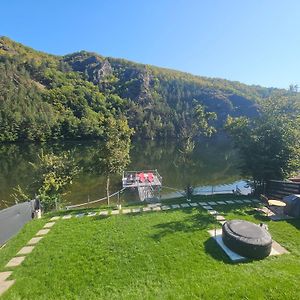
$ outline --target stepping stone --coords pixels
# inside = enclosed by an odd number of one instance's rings
[[[190,203],[190,206],[193,207],[197,207],[198,205],[198,203],[194,202]]]
[[[241,200],[236,200],[236,203],[241,204],[245,203]]]
[[[122,212],[124,214],[126,214],[131,213],[131,209],[123,209]]]
[[[12,271],[6,271],[4,272],[0,272],[0,282],[3,281],[5,281],[12,273]]]
[[[161,209],[161,207],[159,206],[155,207],[153,207],[152,210],[155,211],[160,211]]]
[[[6,265],[5,267],[14,267],[18,266],[24,261],[25,257],[26,256],[18,256],[20,257],[15,257],[10,260]]]
[[[187,208],[191,206],[187,203],[182,203],[181,206],[183,208]]]
[[[174,209],[176,209],[180,208],[180,205],[179,204],[173,204],[170,206]]]
[[[256,199],[252,199],[252,202],[256,203],[260,203],[260,201]]]
[[[46,223],[43,228],[50,228],[56,223],[54,222],[48,222],[50,223]]]
[[[72,218],[72,215],[66,215],[61,218],[63,219],[68,219]]]
[[[119,210],[113,210],[112,212],[111,210],[111,215],[116,215],[120,213]]]
[[[89,217],[95,216],[98,214],[95,212],[88,212],[87,215]]]
[[[213,201],[208,202],[209,205],[217,205],[217,203]]]
[[[251,201],[249,200],[243,200],[245,204],[246,203],[251,203]]]
[[[222,226],[225,222],[226,224],[226,220],[222,220],[224,221],[219,221],[219,222]]]
[[[217,204],[221,205],[225,205],[227,203],[223,201],[217,201]]]
[[[229,200],[224,202],[228,203],[226,204],[234,204],[236,202]]]
[[[141,208],[133,208],[132,211],[132,213],[137,213],[141,212]]]
[[[198,202],[199,205],[203,206],[207,206],[209,204],[206,202]]]
[[[38,243],[43,237],[35,237],[30,240],[29,241],[27,244],[30,245],[34,245]]]
[[[45,235],[51,230],[49,229],[41,229],[43,230],[39,230],[36,235],[38,236],[41,235]]]
[[[80,218],[85,216],[85,213],[81,213],[74,216],[77,218]]]
[[[201,206],[205,209],[208,210],[212,210],[213,208],[211,206],[207,205],[205,206]]]
[[[152,210],[152,208],[148,206],[143,208],[143,212],[148,212]]]
[[[217,211],[213,210],[208,210],[208,213],[212,215],[216,215],[219,213]]]
[[[60,216],[55,216],[51,218],[50,221],[52,221],[60,219]]]
[[[98,214],[101,216],[105,216],[108,215],[108,211],[102,211]]]
[[[146,206],[152,208],[155,207],[160,206],[163,204],[159,203],[155,203],[153,204],[149,204]]]
[[[0,296],[10,288],[15,282],[15,280],[11,280],[9,281],[5,281],[1,282],[0,280]]]
[[[17,254],[18,255],[25,255],[31,253],[35,246],[26,246],[22,248]]]
[[[171,207],[167,205],[164,205],[160,208],[163,210],[167,210],[171,209]]]
[[[226,221],[225,217],[221,215],[217,215],[216,218],[217,221]]]

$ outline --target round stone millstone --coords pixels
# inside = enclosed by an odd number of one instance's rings
[[[222,238],[224,243],[228,248],[242,256],[250,258],[259,259],[266,257],[270,254],[272,247],[272,238],[269,232],[263,227],[247,221],[239,220],[233,220],[227,222],[223,224],[222,229]]]

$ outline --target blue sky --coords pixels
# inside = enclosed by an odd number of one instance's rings
[[[158,0],[144,1],[130,0],[82,1],[72,0],[30,1],[4,0],[1,4],[0,35],[4,35],[39,50],[55,54],[65,54],[81,50],[94,51],[105,56],[120,57],[135,61],[184,71],[203,76],[224,78],[252,84],[287,88],[291,83],[300,85],[300,1],[256,0]]]

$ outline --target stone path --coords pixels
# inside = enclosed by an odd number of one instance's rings
[[[201,207],[206,210],[211,215],[215,217],[218,222],[222,224],[226,221],[224,216],[220,215],[213,207],[222,205],[245,204],[257,204],[261,202],[256,199],[245,199],[241,200],[233,199],[231,200],[219,201],[197,202],[188,202],[177,204],[172,204],[168,205],[160,203],[150,204],[146,206],[142,207],[127,208],[116,210],[103,210],[99,212],[95,212],[81,213],[73,215],[67,215],[60,217],[53,217],[49,220],[56,220],[60,219],[60,218],[64,220],[74,218],[79,218],[85,216],[91,217],[96,216],[104,217],[122,214],[134,214],[158,211],[164,211],[178,209],[184,209],[188,208]],[[48,229],[54,225],[48,225],[52,223],[48,223],[43,227]],[[39,232],[41,236],[44,229]]]
[[[61,218],[57,216],[51,218],[50,221],[53,221],[45,224],[42,229],[37,232],[35,237],[31,238],[27,243],[27,245],[22,248],[17,252],[16,256],[11,259],[6,265],[5,268],[14,269],[21,265],[26,258],[34,249],[38,243],[42,240],[44,236],[48,234],[53,226],[55,225],[55,221]],[[15,280],[8,280],[11,275],[14,271],[3,271],[5,272],[0,272],[0,296],[8,290],[15,282]],[[62,219],[67,219],[65,215]],[[68,218],[72,217],[70,214]]]

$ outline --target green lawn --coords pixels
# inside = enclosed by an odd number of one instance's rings
[[[20,267],[16,268],[12,277],[16,279],[15,285],[3,295],[3,299],[299,299],[300,291],[299,277],[300,271],[300,220],[294,221],[268,222],[248,205],[243,208],[235,206],[221,206],[216,209],[222,211],[228,219],[235,218],[245,219],[259,223],[263,218],[275,240],[288,249],[291,253],[276,257],[270,257],[264,260],[237,264],[231,264],[224,253],[216,245],[207,232],[208,228],[213,228],[214,220],[202,209],[188,209],[164,212],[145,213],[133,215],[121,215],[104,218],[96,217],[73,218],[69,220],[58,220],[50,232],[36,247]],[[29,223],[16,238],[0,251],[0,271],[4,270],[3,266],[34,234],[45,223],[45,219]]]

